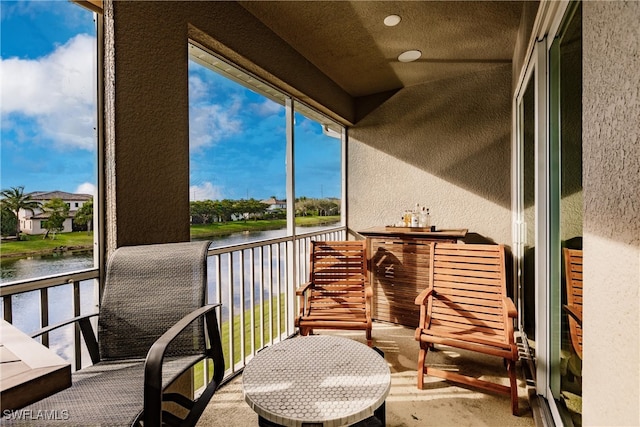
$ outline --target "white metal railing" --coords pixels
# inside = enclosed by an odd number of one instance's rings
[[[230,376],[243,369],[247,362],[262,348],[280,341],[294,333],[294,320],[296,313],[295,288],[306,280],[308,269],[308,255],[311,240],[342,240],[346,238],[346,227],[337,227],[316,232],[253,242],[219,248],[210,249],[208,266],[209,276],[208,303],[222,303],[222,309],[219,316],[220,330],[226,347],[225,352],[227,371],[225,376]]]
[[[97,309],[96,305],[98,292],[99,269],[96,268],[54,275],[42,278],[11,282],[0,286],[0,296],[2,300],[2,317],[10,323],[14,323],[14,299],[36,297],[39,301],[36,305],[39,312],[19,313],[21,317],[31,319],[39,314],[39,321],[32,330],[24,331],[29,333],[49,325],[53,322],[59,322],[67,319],[50,319],[50,304],[63,304],[67,301],[58,301],[61,299],[70,300],[70,310],[66,311],[71,318],[83,314],[89,314]],[[80,333],[77,329],[69,327],[65,329],[71,332],[73,343],[71,347],[73,353],[66,352],[60,355],[69,360],[73,360],[76,371],[81,368],[83,359]],[[41,341],[44,345],[49,346],[49,333],[41,335]],[[66,292],[70,298],[60,297]],[[54,298],[49,298],[52,293],[56,294]],[[62,346],[69,348],[68,343]],[[85,355],[85,360],[88,360],[88,355]]]
[[[347,236],[346,227],[339,226],[309,233],[210,249],[208,255],[208,283],[207,298],[209,303],[221,303],[218,320],[223,339],[227,370],[225,376],[229,377],[240,371],[259,350],[293,334],[296,311],[295,288],[307,279],[310,240],[344,240]],[[80,271],[41,278],[13,282],[0,286],[0,294],[4,320],[14,323],[14,299],[37,293],[40,319],[34,330],[65,319],[50,319],[49,312],[50,304],[67,304],[67,298],[50,298],[51,293],[71,286],[70,317],[97,311],[96,305],[99,286],[100,269],[88,269]],[[59,348],[73,348],[72,352],[65,352],[60,356],[73,361],[76,370],[81,368],[89,359],[83,348],[79,332],[74,327],[72,343],[64,342],[59,344]],[[49,336],[42,335],[42,344],[49,346]],[[36,313],[20,313],[24,316],[36,316]]]

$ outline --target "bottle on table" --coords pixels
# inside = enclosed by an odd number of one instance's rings
[[[420,222],[420,227],[426,228],[430,228],[431,224],[429,209],[423,206],[421,211],[420,213],[420,217],[419,224]]]
[[[417,203],[415,208],[411,213],[411,222],[410,226],[413,227],[418,227],[419,225],[419,216],[420,218],[419,203],[418,205]]]

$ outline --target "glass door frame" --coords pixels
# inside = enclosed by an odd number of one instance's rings
[[[535,251],[535,366],[535,385],[537,395],[543,398],[543,414],[550,425],[563,425],[563,420],[554,398],[559,392],[559,379],[552,374],[560,368],[560,339],[557,335],[560,327],[560,267],[559,246],[555,244],[559,238],[559,218],[558,201],[560,196],[559,181],[559,156],[556,138],[551,138],[552,126],[557,126],[557,121],[551,120],[550,113],[556,114],[557,103],[553,108],[550,103],[558,96],[556,84],[551,92],[550,66],[553,40],[559,36],[570,2],[566,1],[560,2],[543,1],[540,5],[527,52],[527,57],[517,83],[513,102],[512,187],[514,196],[512,200],[513,221],[514,275],[517,287],[518,327],[523,332],[523,275],[524,246],[527,241],[534,241]],[[535,236],[527,236],[524,221],[523,191],[523,156],[524,132],[523,100],[525,92],[532,76],[534,85],[535,195]]]
[[[568,415],[557,410],[556,402],[560,399],[561,387],[561,375],[560,370],[562,338],[563,333],[561,320],[562,312],[562,249],[561,224],[562,172],[563,162],[561,149],[562,145],[561,88],[561,44],[566,35],[567,28],[574,18],[579,6],[579,1],[572,1],[563,10],[553,40],[548,47],[549,75],[549,138],[550,156],[549,195],[550,213],[548,226],[550,239],[549,255],[550,259],[549,306],[549,369],[547,373],[549,380],[547,394],[548,400],[554,402],[551,406],[555,421],[563,424]]]
[[[536,343],[536,383],[538,390],[547,388],[546,369],[548,358],[547,338],[549,329],[547,319],[549,271],[548,266],[549,241],[548,236],[548,193],[549,159],[547,99],[547,61],[546,37],[536,41],[532,50],[514,100],[515,119],[515,134],[513,150],[514,190],[514,249],[518,292],[519,330],[523,331],[523,280],[524,244],[532,241],[535,249],[535,319],[536,329],[534,339]],[[534,84],[534,137],[535,197],[535,231],[533,236],[528,236],[524,219],[523,174],[524,151],[523,100],[528,84]]]

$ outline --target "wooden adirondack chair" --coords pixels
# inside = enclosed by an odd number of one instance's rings
[[[579,358],[582,359],[582,302],[583,298],[582,285],[582,250],[569,249],[565,248],[563,250],[565,261],[565,272],[567,295],[567,304],[563,306],[569,317],[569,327],[572,345]]]
[[[365,241],[311,241],[310,274],[309,281],[298,288],[296,292],[299,298],[300,313],[295,323],[300,330],[301,335],[307,335],[317,329],[366,330],[367,345],[372,346],[372,330],[371,307],[372,289],[368,281],[366,249]]]
[[[518,399],[515,364],[519,358],[514,336],[513,320],[517,314],[512,300],[506,296],[506,287],[504,249],[503,245],[431,243],[431,267],[428,287],[414,299],[421,309],[420,323],[414,336],[421,346],[418,361],[418,388],[423,389],[425,373],[463,384],[511,396],[512,413],[518,416]],[[508,386],[426,366],[425,361],[428,350],[435,344],[445,345],[499,357],[505,360],[510,382]]]

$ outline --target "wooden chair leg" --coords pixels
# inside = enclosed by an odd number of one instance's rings
[[[518,394],[516,372],[516,365],[515,361],[507,360],[507,368],[510,381],[511,400],[512,414],[518,417],[519,413]]]
[[[426,357],[429,347],[429,343],[420,342],[420,350],[418,359],[417,374],[418,378],[417,387],[419,389],[423,389],[424,382],[425,364]]]
[[[367,345],[370,347],[372,347],[372,331],[371,329],[367,329],[366,332]]]
[[[301,336],[305,336],[309,335],[310,329],[306,327],[301,327],[299,328],[300,334]]]

